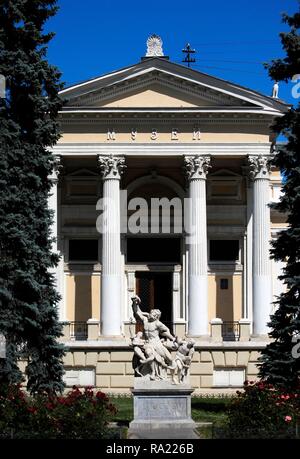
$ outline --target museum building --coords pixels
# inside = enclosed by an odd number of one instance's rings
[[[272,303],[283,287],[278,278],[282,265],[269,258],[269,243],[285,225],[285,217],[269,207],[269,203],[278,200],[281,188],[280,173],[269,165],[275,142],[270,126],[276,117],[287,111],[289,107],[274,94],[270,97],[244,87],[172,62],[161,52],[152,52],[148,44],[148,53],[139,63],[69,87],[59,92],[65,103],[59,115],[62,136],[53,150],[56,166],[52,178],[52,192],[48,204],[54,212],[53,234],[57,239],[52,249],[62,255],[55,274],[60,295],[59,318],[64,324],[63,342],[69,347],[65,357],[66,385],[94,385],[110,392],[127,392],[133,385],[131,335],[136,329],[131,308],[131,297],[139,295],[144,311],[159,307],[162,313],[161,319],[175,336],[192,336],[196,343],[190,375],[191,384],[197,391],[240,387],[245,379],[255,379],[258,371],[256,364],[260,351],[267,343],[268,321],[274,307]]]

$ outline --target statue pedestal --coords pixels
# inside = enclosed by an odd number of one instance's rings
[[[180,384],[176,385],[172,384],[168,381],[152,381],[142,378],[135,378],[134,387],[132,391],[134,398],[134,420],[129,424],[128,439],[195,439],[199,438],[195,430],[196,426],[191,417],[191,395],[193,390],[188,384]]]

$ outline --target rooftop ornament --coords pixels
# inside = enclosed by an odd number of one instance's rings
[[[147,48],[146,57],[163,57],[164,55],[162,46],[163,44],[161,37],[155,34],[152,34],[147,40]]]

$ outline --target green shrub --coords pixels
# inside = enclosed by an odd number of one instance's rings
[[[30,397],[24,393],[19,386],[11,386],[2,391],[0,398],[0,438],[42,438],[65,439],[93,439],[108,438],[109,434],[108,423],[112,415],[116,412],[116,408],[110,402],[106,394],[100,391],[95,392],[90,388],[81,390],[74,386],[72,390],[63,396],[39,395],[35,397]]]

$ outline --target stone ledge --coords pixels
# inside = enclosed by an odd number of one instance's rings
[[[169,393],[174,392],[182,394],[183,393],[192,393],[194,389],[193,390],[189,384],[172,384],[169,380],[156,381],[152,381],[147,379],[134,377],[134,387],[132,390],[133,393],[144,393],[153,394],[158,392],[161,393]]]
[[[124,338],[124,340],[122,339],[110,340],[112,339],[104,340],[100,340],[88,341],[90,340],[82,341],[69,341],[64,343],[67,348],[72,349],[95,349],[99,350],[103,349],[107,350],[108,349],[127,350],[126,351],[133,349],[129,345],[128,340]]]
[[[231,342],[227,341],[225,342],[197,341],[195,345],[195,350],[199,351],[212,350],[228,350],[232,349],[236,350],[241,349],[245,350],[246,349],[252,350],[257,349],[264,349],[269,342],[265,341],[246,341],[248,342],[237,341]],[[108,339],[109,340],[85,341],[68,341],[63,344],[69,349],[96,349],[100,351],[101,349],[108,350],[112,349],[115,350],[123,350],[128,351],[132,350],[127,339],[123,339],[114,340]]]
[[[195,347],[196,350],[236,350],[243,349],[241,350],[250,349],[264,349],[268,343],[268,342],[241,341],[234,341],[232,342],[228,341],[224,342],[212,342],[206,341],[208,342],[196,342]]]
[[[160,424],[151,429],[147,429],[144,425],[133,425],[129,430],[127,436],[128,439],[168,439],[199,439],[199,435],[195,431],[196,425],[189,428],[185,425],[181,425],[181,422],[175,424],[179,427],[174,428],[174,422],[168,427],[163,426]]]

